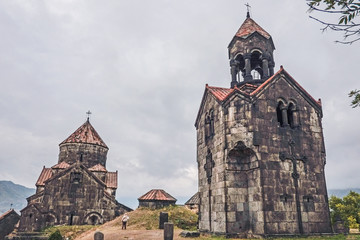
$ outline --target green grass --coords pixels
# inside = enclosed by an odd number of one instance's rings
[[[158,229],[159,225],[159,220],[160,212],[167,212],[169,215],[169,221],[174,223],[175,227],[186,230],[195,231],[197,228],[197,222],[198,218],[197,215],[184,207],[180,206],[169,206],[164,208],[158,209],[140,208],[133,212],[129,213],[130,218],[129,225],[133,226],[138,229],[148,229],[146,230]]]
[[[45,234],[50,235],[56,231],[58,229],[63,237],[68,237],[69,239],[73,239],[78,236],[82,233],[87,231],[95,227],[96,226],[88,225],[75,225],[71,226],[56,226],[45,228],[42,232]]]

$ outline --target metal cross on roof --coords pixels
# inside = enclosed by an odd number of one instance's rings
[[[250,7],[249,3],[245,3],[247,4],[243,4],[247,7],[247,17],[250,17],[250,13],[249,13],[251,6]]]
[[[90,116],[92,113],[89,109],[86,113],[87,115],[87,121],[89,121]]]

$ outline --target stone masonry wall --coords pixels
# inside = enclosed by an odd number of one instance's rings
[[[22,213],[20,231],[28,231],[39,230],[44,227],[49,225],[60,224],[74,225],[91,224],[100,224],[109,221],[123,213],[125,209],[121,209],[114,198],[105,193],[105,186],[100,183],[79,165],[67,171],[66,169],[64,174],[47,182],[44,192],[38,196],[42,199],[42,203],[36,207],[27,207]],[[31,200],[36,203],[36,199]],[[27,228],[32,226],[32,230]]]
[[[78,161],[82,162],[85,166],[89,168],[99,163],[105,167],[106,167],[106,161],[108,149],[104,147],[92,144],[80,143],[66,143],[60,145],[59,159],[58,163],[65,161],[71,165],[72,164]]]
[[[292,234],[331,233],[324,169],[325,159],[325,150],[321,122],[321,112],[309,103],[308,99],[286,79],[286,75],[280,75],[273,83],[266,86],[261,96],[255,100],[235,95],[225,103],[219,104],[211,94],[207,95],[197,130],[197,140],[198,148],[197,157],[199,168],[200,215],[199,226],[200,230],[231,235],[238,234],[272,235],[277,234]],[[296,106],[296,114],[292,120],[296,122],[296,126],[281,126],[278,120],[277,109],[279,99],[287,103],[291,103]],[[214,114],[214,135],[206,140],[205,126],[206,116],[212,110]]]

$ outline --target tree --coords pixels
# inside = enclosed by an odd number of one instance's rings
[[[360,0],[307,0],[309,8],[309,13],[314,11],[324,13],[333,14],[338,16],[338,22],[329,22],[321,20],[312,16],[309,17],[313,19],[324,25],[322,31],[329,29],[335,31],[344,33],[344,41],[335,41],[338,43],[347,44],[351,44],[355,42],[360,40],[360,23],[358,22],[358,18],[360,11]],[[360,106],[360,90],[354,90],[349,93],[349,97],[353,98],[351,105],[354,108]]]
[[[360,106],[360,90],[355,90],[357,89],[353,90],[349,93],[349,97],[353,97],[353,99],[351,103],[351,105],[353,108],[358,107]]]
[[[359,16],[360,10],[360,0],[307,0],[309,8],[309,12],[317,12],[326,13],[338,16],[338,22],[332,22],[324,21],[312,16],[309,17],[313,19],[324,25],[322,29],[324,31],[328,29],[335,31],[342,32],[344,37],[344,41],[336,41],[337,43],[350,44],[360,40],[360,24],[357,17]]]
[[[350,193],[342,199],[335,196],[331,196],[329,203],[329,204],[331,211],[331,219],[334,224],[336,218],[339,217],[345,222],[345,225],[351,228],[355,228],[359,229],[360,219],[360,194],[352,191],[350,191]]]

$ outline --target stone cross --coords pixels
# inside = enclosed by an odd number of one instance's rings
[[[298,179],[299,178],[299,174],[297,170],[297,161],[302,161],[304,164],[304,169],[306,173],[307,171],[307,167],[306,165],[307,161],[307,157],[305,156],[297,156],[294,152],[294,148],[295,142],[292,140],[289,141],[290,150],[290,154],[284,153],[286,152],[281,152],[279,153],[279,157],[281,161],[289,160],[292,162],[293,168],[292,176],[294,179]]]
[[[250,17],[250,15],[249,11],[251,7],[248,2],[247,4],[246,2],[245,6],[247,7],[247,17]]]
[[[89,109],[86,113],[87,115],[87,121],[89,121],[90,116],[92,113]]]
[[[290,154],[284,153],[286,152],[281,152],[279,153],[279,157],[281,161],[289,160],[292,162],[293,168],[292,176],[294,180],[295,193],[296,205],[298,222],[299,230],[300,234],[303,234],[303,229],[301,211],[301,207],[299,195],[298,190],[298,180],[300,176],[297,170],[297,162],[301,160],[304,164],[304,169],[307,173],[307,169],[306,164],[307,160],[306,156],[304,156],[300,157],[295,154],[294,148],[295,142],[292,140],[289,141],[290,150]]]

